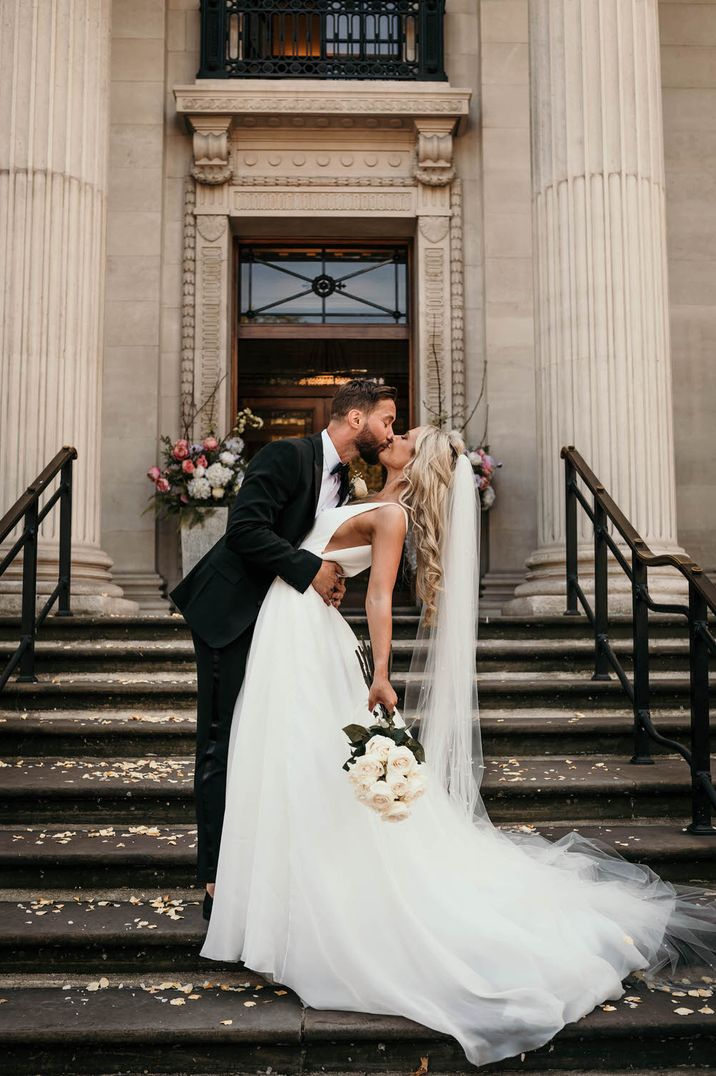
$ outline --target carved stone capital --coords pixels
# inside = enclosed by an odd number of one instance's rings
[[[231,117],[226,115],[189,115],[188,119],[193,131],[193,147],[194,163],[191,174],[200,183],[208,185],[222,185],[232,178],[233,171],[229,163],[229,134],[231,123]]]
[[[455,178],[455,170],[453,166],[453,134],[456,121],[443,118],[421,118],[415,120],[416,136],[416,166],[414,174],[418,182],[431,186],[446,186]]]

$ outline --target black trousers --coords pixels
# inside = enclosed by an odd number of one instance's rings
[[[201,884],[215,881],[225,804],[228,747],[234,706],[244,678],[246,663],[254,628],[253,624],[229,644],[220,648],[212,648],[192,630],[197,667],[197,729],[194,786],[197,825],[197,881]]]

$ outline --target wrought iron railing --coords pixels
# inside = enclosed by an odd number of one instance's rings
[[[610,680],[610,667],[614,670],[632,705],[634,718],[634,754],[630,761],[635,764],[653,764],[650,748],[652,740],[682,756],[691,768],[692,820],[686,830],[692,834],[716,836],[716,830],[711,823],[711,811],[716,808],[716,792],[710,770],[709,656],[716,653],[716,641],[708,625],[708,613],[716,614],[716,586],[690,557],[677,554],[654,554],[613,500],[574,446],[564,446],[560,455],[565,461],[567,615],[579,615],[579,600],[594,630],[595,658],[594,680]],[[653,724],[650,707],[649,651],[649,611],[684,615],[689,631],[690,710],[690,742],[688,747],[659,733]],[[607,560],[609,550],[631,581],[632,603],[633,667],[630,681],[608,638],[608,593]],[[579,502],[594,525],[594,610],[579,583],[577,548],[577,506]],[[688,605],[654,602],[648,591],[648,568],[668,565],[680,572],[688,583]],[[631,552],[631,565],[607,530],[610,520]],[[593,496],[593,505],[589,504],[577,484],[578,474]]]
[[[72,465],[78,454],[74,447],[64,446],[30,485],[0,521],[0,544],[19,522],[24,521],[22,532],[0,562],[0,577],[14,559],[23,549],[23,566],[21,608],[20,642],[0,675],[0,691],[4,687],[14,670],[19,665],[18,681],[35,683],[35,640],[37,631],[55,602],[58,602],[57,616],[70,616],[72,479]],[[40,523],[60,500],[58,582],[40,611],[36,613],[37,573],[37,542]],[[39,499],[59,472],[60,484],[40,510]]]
[[[334,79],[445,80],[443,53],[443,24],[445,0],[201,0],[201,64],[197,78],[311,78]]]

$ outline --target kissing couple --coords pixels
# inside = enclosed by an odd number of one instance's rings
[[[429,424],[394,435],[396,390],[371,380],[352,380],[337,389],[328,428],[312,436],[269,442],[252,458],[229,516],[226,533],[170,594],[191,628],[199,674],[195,790],[198,831],[198,881],[207,885],[205,916],[210,920],[200,956],[236,962],[294,990],[306,1007],[404,1016],[457,1039],[476,1067],[540,1046],[607,999],[619,999],[630,972],[676,971],[687,960],[716,965],[716,902],[703,903],[704,891],[663,881],[646,865],[629,862],[612,847],[572,830],[553,843],[538,832],[501,831],[490,820],[479,791],[484,770],[475,671],[479,578],[478,500],[463,437]],[[417,724],[425,752],[426,788],[407,813],[365,810],[343,768],[350,747],[343,726],[373,723],[372,711],[382,703],[399,727],[406,726],[388,671],[392,637],[392,595],[408,529],[415,555],[415,588],[422,610],[414,664],[406,680],[404,714]],[[369,570],[365,607],[374,661],[373,681],[368,687],[356,656],[358,641],[339,609],[347,578]],[[347,464],[359,455],[384,467],[385,485],[373,495],[350,503]]]

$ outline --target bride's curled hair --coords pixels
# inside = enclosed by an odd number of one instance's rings
[[[445,432],[433,426],[427,426],[417,435],[414,456],[404,469],[406,481],[399,499],[409,512],[413,529],[413,540],[416,553],[416,594],[426,607],[426,619],[429,623],[436,611],[438,594],[442,584],[442,542],[445,531],[448,495],[458,457],[467,450],[465,444],[458,431]]]

